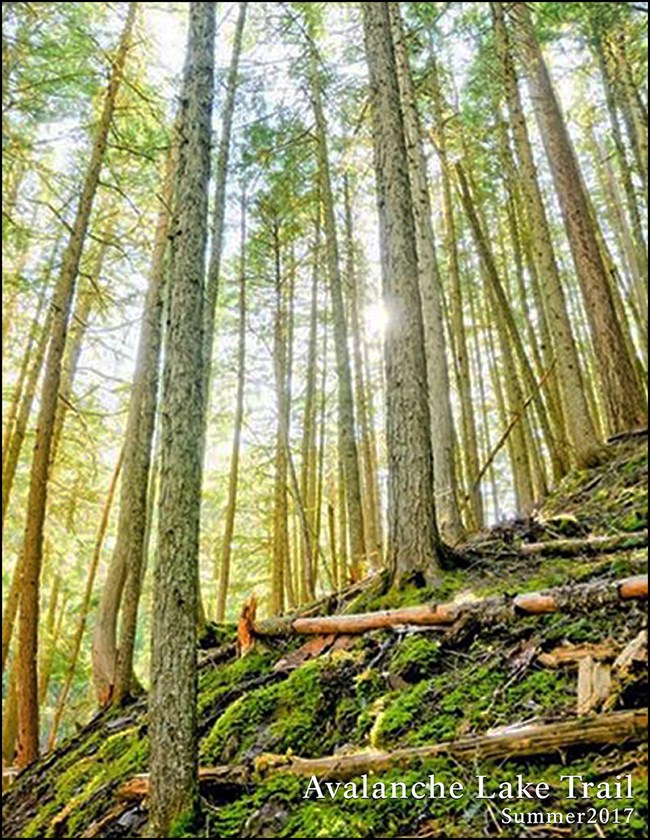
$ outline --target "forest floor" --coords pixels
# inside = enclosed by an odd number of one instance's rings
[[[640,600],[519,618],[515,621],[437,628],[400,627],[340,638],[298,665],[306,637],[260,641],[251,653],[238,659],[229,630],[201,655],[199,710],[201,766],[252,766],[264,753],[312,758],[424,746],[512,728],[518,725],[573,720],[578,712],[580,656],[586,652],[608,664],[607,690],[589,704],[589,714],[646,708],[647,658],[640,657],[619,672],[610,662],[647,627],[647,605]],[[286,772],[260,777],[243,786],[203,786],[205,825],[188,835],[179,825],[176,837],[647,837],[647,746],[631,742],[514,759],[464,761],[444,754],[415,765],[387,770],[380,780],[413,783],[434,773],[437,782],[463,782],[471,789],[478,774],[498,782],[524,779],[549,782],[551,798],[516,803],[516,811],[581,811],[603,806],[602,800],[569,800],[561,775],[582,774],[586,781],[612,781],[622,774],[631,774],[635,799],[604,804],[635,808],[628,824],[525,826],[503,824],[498,803],[471,797],[430,801],[409,799],[319,801],[304,798],[308,780]],[[365,612],[430,602],[466,602],[492,595],[507,595],[596,581],[618,580],[647,571],[647,438],[612,443],[610,460],[603,466],[569,475],[530,520],[502,525],[480,535],[462,547],[463,567],[446,573],[440,588],[373,594],[372,586],[345,607],[346,612]],[[134,837],[144,828],[147,802],[117,796],[127,782],[147,770],[146,705],[143,699],[122,710],[106,712],[17,777],[3,798],[3,837]],[[526,555],[522,548],[532,543],[625,534],[631,537],[607,553],[584,548],[575,553]]]

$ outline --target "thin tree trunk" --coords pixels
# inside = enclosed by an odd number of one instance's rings
[[[248,4],[241,1],[235,31],[233,46],[226,87],[226,95],[221,115],[221,133],[214,174],[215,180],[211,229],[211,243],[205,287],[205,299],[203,321],[204,358],[203,381],[204,392],[208,395],[206,402],[206,429],[210,405],[210,401],[215,319],[221,273],[221,264],[223,248],[226,205],[226,192],[232,140],[232,130],[239,79],[239,69]],[[205,429],[204,429],[202,445],[205,449]]]
[[[398,583],[413,580],[419,582],[436,580],[439,569],[441,542],[436,522],[433,462],[431,446],[429,400],[415,228],[408,165],[406,132],[401,114],[400,94],[391,31],[388,3],[365,3],[363,7],[364,32],[373,106],[373,128],[382,250],[382,267],[384,298],[389,314],[385,340],[387,407],[387,439],[389,486],[388,515],[389,524],[388,563]]]
[[[48,288],[45,281],[38,300],[37,309],[29,329],[28,338],[22,358],[18,376],[13,392],[12,398],[6,415],[2,446],[3,492],[4,496],[4,477],[7,457],[10,450],[18,415],[29,374],[34,349],[38,346],[38,337],[43,328],[41,321],[47,301]],[[4,521],[4,502],[3,504],[3,523]]]
[[[349,180],[346,175],[345,184],[345,217],[348,293],[351,328],[353,343],[353,357],[355,376],[355,392],[359,423],[364,481],[364,514],[365,540],[369,561],[374,568],[380,568],[383,554],[381,534],[379,526],[380,520],[377,479],[375,467],[375,448],[368,407],[367,384],[365,380],[361,318],[359,307],[360,278],[356,267],[355,248]]]
[[[536,378],[511,309],[508,298],[500,278],[489,242],[485,234],[485,227],[482,223],[462,164],[457,162],[456,167],[462,203],[473,234],[478,253],[485,270],[485,278],[490,285],[491,293],[508,333],[526,385],[532,393],[536,392]],[[553,466],[554,475],[557,480],[566,473],[566,466],[557,447],[544,402],[541,395],[537,393],[535,404],[540,424],[544,433]]]
[[[318,318],[318,297],[320,273],[320,243],[321,235],[319,210],[316,225],[313,254],[310,318],[307,356],[306,389],[301,450],[301,465],[300,492],[305,508],[311,531],[310,546],[304,545],[300,565],[300,601],[305,602],[315,598],[315,571],[313,561],[316,544],[314,537],[316,494],[317,450],[316,438],[317,432],[317,390]]]
[[[54,295],[52,308],[54,312],[39,411],[38,430],[31,470],[27,507],[20,603],[18,668],[19,762],[22,767],[34,761],[39,751],[39,720],[37,674],[39,591],[43,536],[51,449],[68,326],[81,255],[92,208],[99,181],[117,96],[130,44],[136,9],[136,3],[129,3],[125,25],[114,61],[101,115],[71,235],[63,256],[61,272]]]
[[[463,431],[463,443],[462,452],[469,503],[469,524],[472,529],[480,529],[484,523],[483,497],[476,480],[480,467],[478,453],[478,443],[467,338],[463,307],[463,294],[459,266],[456,224],[454,212],[443,107],[442,93],[440,87],[438,65],[435,55],[431,54],[431,76],[436,128],[436,148],[440,160],[442,189],[444,238],[450,286],[451,333],[453,337]]]
[[[241,226],[238,311],[239,318],[237,364],[237,389],[235,403],[234,428],[224,532],[220,557],[216,614],[217,623],[225,620],[235,520],[236,513],[240,455],[244,410],[245,381],[246,377],[246,249],[246,195],[245,188],[242,184],[241,209]]]
[[[93,686],[101,706],[113,699],[119,703],[128,695],[132,671],[133,647],[135,635],[147,521],[147,500],[158,394],[166,270],[165,258],[168,246],[174,180],[178,153],[177,138],[173,132],[172,144],[167,160],[153,245],[148,286],[145,299],[125,434],[123,479],[120,486],[119,513],[115,545],[101,593],[94,627],[91,652]],[[117,629],[120,606],[122,610],[120,647],[118,655]]]
[[[362,491],[355,423],[355,411],[352,382],[352,374],[345,309],[334,200],[327,134],[327,124],[324,111],[317,53],[313,38],[309,38],[309,69],[312,104],[315,117],[321,199],[323,204],[328,277],[331,291],[338,387],[339,424],[341,439],[341,452],[345,477],[345,495],[350,541],[350,570],[354,581],[361,578],[366,555],[364,536]]]
[[[48,750],[54,749],[60,724],[75,673],[89,615],[94,584],[108,529],[114,499],[119,479],[125,459],[126,445],[121,451],[113,473],[101,514],[93,551],[89,565],[84,594],[80,608],[78,624],[73,638],[70,659],[61,690],[56,703],[51,730],[48,739]]]
[[[157,562],[154,576],[149,717],[151,784],[150,813],[152,837],[166,837],[177,819],[194,820],[198,806],[197,669],[197,638],[199,587],[199,541],[203,451],[201,437],[205,417],[203,325],[204,288],[214,86],[215,4],[193,1],[189,8],[189,33],[181,102],[179,159],[175,179],[175,206],[171,225],[169,310],[161,408],[161,457]]]
[[[272,234],[275,277],[274,343],[273,352],[276,392],[277,422],[275,450],[275,475],[274,498],[272,577],[271,610],[274,615],[280,615],[284,609],[289,548],[288,543],[288,506],[287,495],[288,475],[287,452],[285,442],[288,437],[288,409],[286,389],[287,385],[287,354],[285,293],[282,273],[281,248],[278,223],[274,219]]]
[[[12,435],[9,441],[3,465],[2,480],[2,532],[4,535],[4,527],[10,499],[33,405],[49,342],[53,319],[53,309],[49,308],[40,334],[17,413]]]
[[[55,645],[55,637],[57,629],[57,608],[59,600],[61,581],[61,576],[57,573],[54,577],[48,599],[48,610],[45,623],[46,637],[46,642],[41,653],[41,657],[39,671],[39,702],[41,706],[44,704],[47,694],[47,684],[49,680],[53,658]]]
[[[99,280],[108,248],[108,241],[99,243],[90,278],[84,278],[78,289],[66,343],[66,349],[63,361],[59,397],[51,448],[51,459],[53,467],[56,463],[67,415],[73,399],[74,385],[80,358],[90,319],[97,304],[98,293],[95,287]]]

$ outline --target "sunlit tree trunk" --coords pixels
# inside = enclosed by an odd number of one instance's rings
[[[20,603],[18,669],[19,763],[23,766],[34,760],[39,753],[39,721],[37,673],[39,589],[51,448],[68,326],[82,251],[100,176],[116,101],[130,44],[137,4],[131,3],[128,7],[126,22],[114,60],[102,111],[70,237],[63,255],[61,271],[54,294],[53,317],[38,418],[38,429],[31,469],[27,507]]]
[[[188,51],[184,71],[180,111],[179,154],[174,193],[175,202],[170,230],[170,257],[167,331],[161,405],[161,458],[158,512],[158,541],[154,576],[151,660],[151,685],[149,699],[150,787],[149,811],[152,837],[166,837],[177,820],[193,821],[198,808],[197,674],[197,635],[199,591],[199,541],[203,451],[201,435],[205,417],[203,325],[205,258],[208,229],[208,195],[210,175],[212,113],[214,93],[215,3],[191,2],[189,9]]]
[[[539,282],[543,284],[545,308],[556,354],[557,374],[556,380],[560,391],[564,408],[564,418],[572,452],[578,466],[586,466],[599,456],[600,444],[586,400],[584,382],[579,358],[567,310],[566,299],[560,276],[547,214],[540,186],[526,119],[523,109],[508,31],[505,24],[503,3],[491,3],[497,50],[500,61],[515,150],[520,169],[521,186],[525,204],[527,224],[533,246],[532,251]]]
[[[47,301],[48,289],[45,281],[39,296],[36,311],[30,326],[26,345],[22,357],[17,379],[12,394],[11,400],[6,415],[3,433],[2,452],[3,484],[3,498],[4,496],[4,478],[6,461],[11,445],[12,438],[15,430],[18,414],[28,379],[34,351],[38,345],[39,334],[42,330],[43,314]],[[3,504],[3,523],[4,521],[4,502]]]
[[[235,29],[233,46],[226,86],[226,93],[223,108],[220,115],[221,121],[221,133],[215,168],[215,180],[213,202],[210,251],[205,286],[205,301],[203,318],[204,364],[204,389],[207,396],[206,405],[206,426],[210,405],[211,380],[215,319],[221,273],[221,266],[225,228],[226,192],[231,151],[233,122],[239,79],[239,73],[243,36],[246,22],[248,3],[241,1]]]
[[[413,579],[417,582],[436,580],[442,549],[436,521],[433,464],[431,446],[429,400],[417,253],[417,244],[409,176],[406,133],[401,113],[400,94],[391,31],[389,3],[368,3],[363,5],[364,32],[371,87],[375,157],[382,249],[383,296],[390,315],[385,338],[387,437],[389,495],[388,506],[388,562],[398,583]]]

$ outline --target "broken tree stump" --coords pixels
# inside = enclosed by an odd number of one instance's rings
[[[612,683],[611,666],[607,663],[594,660],[591,656],[586,656],[578,663],[578,690],[577,711],[578,715],[585,715],[602,707],[610,695]]]

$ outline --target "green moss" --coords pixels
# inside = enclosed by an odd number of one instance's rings
[[[268,651],[253,650],[247,656],[236,659],[229,663],[212,668],[208,667],[202,670],[199,676],[199,689],[198,710],[199,716],[213,708],[218,700],[235,686],[270,672],[274,661],[273,655]]]
[[[262,752],[293,752],[311,756],[324,754],[333,750],[355,731],[358,716],[369,701],[364,698],[364,691],[373,694],[365,680],[355,680],[359,669],[359,654],[338,653],[306,664],[292,672],[287,680],[254,690],[230,704],[219,718],[201,745],[201,760],[215,763],[230,762]]]
[[[415,634],[405,638],[399,646],[391,659],[389,669],[390,675],[410,683],[418,682],[426,677],[430,676],[439,668],[440,660],[440,644],[436,641],[423,634]]]

